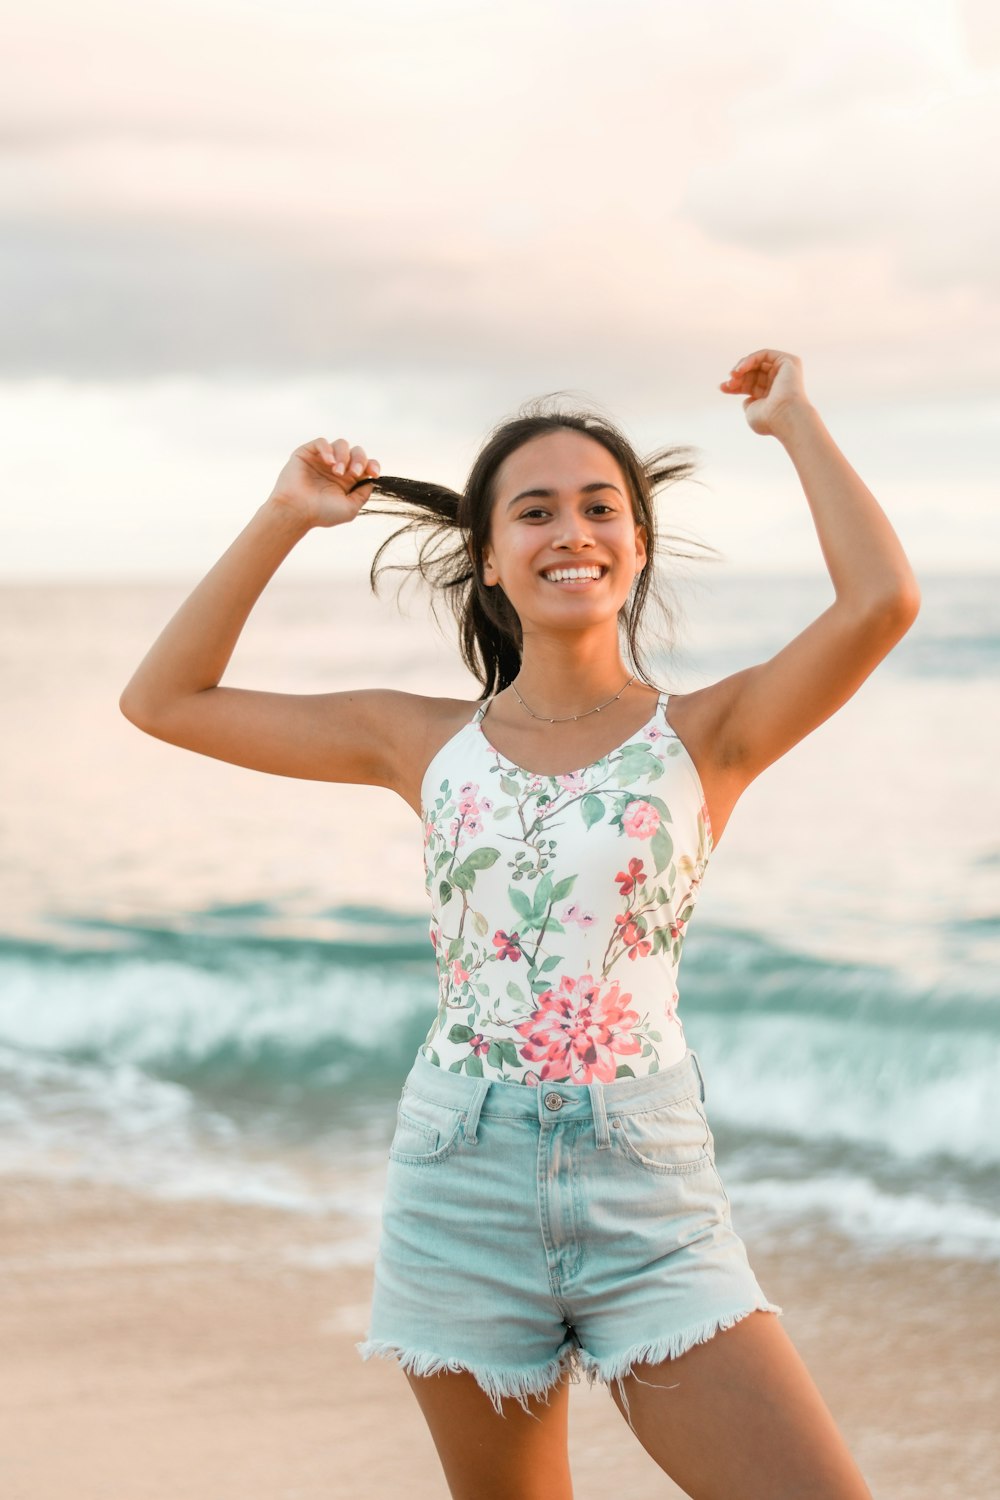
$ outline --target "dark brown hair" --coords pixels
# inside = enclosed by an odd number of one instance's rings
[[[646,527],[647,561],[618,617],[627,642],[630,671],[649,682],[639,638],[639,626],[650,594],[657,600],[672,637],[675,612],[654,583],[654,563],[660,551],[671,557],[692,557],[690,553],[659,541],[653,505],[658,491],[693,474],[696,464],[682,455],[697,452],[691,445],[667,446],[643,460],[621,430],[605,417],[585,409],[548,409],[554,393],[524,403],[515,417],[501,422],[489,433],[473,463],[462,494],[436,483],[393,476],[379,476],[371,490],[406,503],[407,510],[378,508],[365,502],[358,515],[407,515],[411,518],[379,545],[370,568],[370,585],[376,595],[381,555],[392,542],[403,535],[427,531],[415,562],[381,566],[416,574],[433,586],[432,607],[437,620],[436,592],[442,589],[458,624],[463,662],[483,685],[482,699],[505,688],[521,667],[521,622],[501,586],[486,586],[482,579],[484,546],[489,539],[495,496],[495,475],[505,459],[527,441],[558,428],[574,429],[602,444],[617,461],[626,480],[635,522]],[[717,550],[693,538],[694,547],[718,556]]]

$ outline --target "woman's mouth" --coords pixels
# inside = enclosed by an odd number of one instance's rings
[[[561,588],[569,590],[581,590],[600,582],[608,571],[607,565],[594,565],[589,567],[546,570],[540,575],[547,581]]]

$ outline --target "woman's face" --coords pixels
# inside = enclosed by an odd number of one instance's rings
[[[572,429],[560,429],[529,440],[507,458],[497,471],[490,540],[484,550],[484,582],[489,586],[501,584],[524,628],[529,625],[569,628],[594,625],[604,619],[615,621],[646,559],[646,528],[635,522],[626,481],[614,456],[597,440]],[[555,569],[601,569],[599,578],[557,582],[544,576]]]

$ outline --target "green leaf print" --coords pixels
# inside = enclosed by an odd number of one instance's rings
[[[592,793],[587,793],[581,800],[579,804],[584,823],[587,830],[603,818],[605,811],[605,807],[601,798]]]
[[[447,960],[451,962],[461,957],[463,949],[463,939],[457,935],[449,944],[446,952]]]
[[[539,882],[536,891],[531,915],[536,919],[541,919],[544,915],[547,907],[552,899],[552,880],[550,874],[545,874]]]
[[[524,998],[521,988],[512,980],[508,982],[506,993],[516,1004],[523,1004]]]
[[[511,904],[520,916],[527,918],[532,914],[532,904],[530,899],[524,891],[509,885],[508,890],[508,898]]]
[[[439,900],[442,905],[447,903],[450,897],[452,888],[450,882],[445,879],[440,882],[439,889]]]
[[[640,780],[652,781],[662,776],[664,771],[662,764],[652,753],[652,747],[648,744],[627,747],[616,767],[617,775],[616,780],[619,787],[634,785]]]
[[[465,1066],[467,1074],[478,1077],[483,1077],[483,1063],[480,1056],[474,1053],[468,1055],[465,1059]]]
[[[673,853],[673,841],[662,823],[657,829],[650,840],[651,855],[657,872],[664,870],[670,863]]]
[[[451,879],[453,884],[466,891],[471,890],[475,882],[476,872],[491,867],[500,856],[500,850],[492,848],[482,848],[471,851],[467,857],[451,871]]]
[[[553,954],[546,958],[542,963],[538,965],[537,972],[544,973],[558,966],[562,961],[560,954]],[[558,924],[549,923],[548,931],[551,932]]]
[[[500,856],[500,850],[488,847],[473,850],[463,862],[464,867],[477,870],[490,868]]]
[[[499,1044],[504,1059],[510,1066],[517,1067],[523,1066],[522,1061],[518,1055],[516,1045],[512,1039],[504,1039]]]
[[[477,911],[472,913],[472,920],[475,931],[481,936],[485,936],[489,929],[489,924],[487,918],[483,913]]]
[[[630,1077],[634,1077],[635,1075],[632,1069],[627,1065],[623,1064],[619,1064],[617,1068],[615,1078]]]
[[[519,795],[519,788],[517,782],[512,778],[502,774],[500,777],[500,788],[509,795],[516,797]]]
[[[577,874],[572,874],[559,881],[554,887],[552,891],[552,898],[553,902],[561,900],[570,893],[577,878]]]
[[[448,1034],[448,1039],[455,1042],[467,1042],[476,1034],[472,1028],[463,1024],[455,1023],[451,1028]]]
[[[460,1059],[449,1065],[449,1071],[459,1072],[463,1069],[464,1059]]]

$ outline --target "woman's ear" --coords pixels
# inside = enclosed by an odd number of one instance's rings
[[[647,528],[643,525],[637,525],[636,530],[636,570],[637,574],[644,567],[647,561]]]

